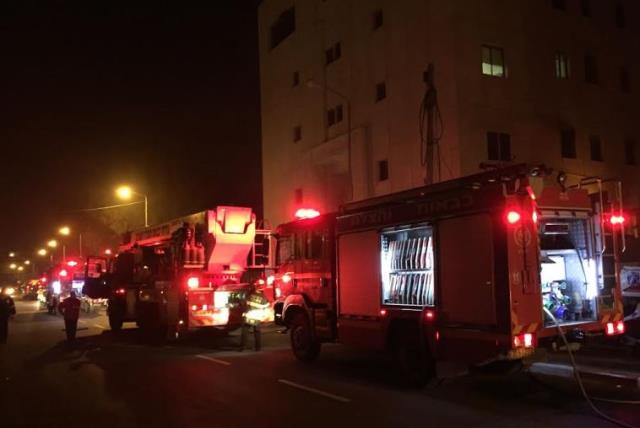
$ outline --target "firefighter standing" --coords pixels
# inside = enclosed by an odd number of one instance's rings
[[[4,344],[7,342],[8,332],[8,322],[10,317],[16,314],[15,305],[13,300],[10,295],[7,294],[5,288],[0,288],[0,344]]]
[[[65,329],[68,342],[74,342],[76,334],[81,302],[76,296],[75,292],[71,290],[69,297],[59,304],[58,309],[60,313],[64,315]]]
[[[246,299],[246,305],[241,334],[241,343],[240,350],[243,350],[246,346],[250,330],[254,337],[254,350],[259,351],[261,347],[261,324],[265,319],[265,313],[269,307],[269,302],[265,295],[259,290],[254,286],[249,292]]]

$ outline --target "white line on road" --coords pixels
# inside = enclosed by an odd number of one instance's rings
[[[228,366],[232,364],[231,363],[227,361],[222,360],[204,355],[196,355],[197,358],[203,359],[214,362],[219,364]]]
[[[289,386],[309,392],[314,393],[338,401],[345,403],[349,403],[351,400],[347,398],[320,390],[306,386],[293,382],[283,379],[278,379],[278,382]]]

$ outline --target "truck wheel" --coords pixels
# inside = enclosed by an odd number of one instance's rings
[[[427,348],[423,351],[419,342],[417,334],[413,334],[409,331],[401,331],[394,338],[392,346],[393,354],[395,365],[403,384],[412,387],[420,387],[426,385],[435,375],[435,363]]]
[[[291,345],[293,353],[298,360],[305,362],[312,362],[317,358],[320,352],[320,344],[313,336],[307,316],[303,313],[296,313],[293,318],[290,327],[290,335]]]
[[[114,315],[109,314],[109,324],[112,331],[117,332],[121,330],[123,324],[123,320],[119,317]]]

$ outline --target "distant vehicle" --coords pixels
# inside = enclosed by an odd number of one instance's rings
[[[117,331],[121,329],[124,322],[135,321],[140,328],[153,332],[158,332],[171,338],[193,329],[207,327],[229,330],[242,326],[246,303],[245,299],[250,288],[248,283],[242,282],[243,274],[256,267],[248,263],[249,254],[256,252],[256,216],[249,207],[218,206],[215,210],[208,210],[128,233],[113,260],[108,273],[100,276],[100,280],[84,289],[91,298],[108,298],[107,312],[111,329]],[[269,235],[262,230],[258,235]]]
[[[390,350],[403,377],[414,382],[423,382],[434,375],[437,359],[482,364],[498,360],[520,360],[532,354],[539,340],[554,340],[558,334],[553,320],[543,311],[543,304],[567,331],[576,337],[601,334],[614,336],[624,333],[618,258],[624,246],[624,214],[619,202],[604,200],[602,179],[583,180],[579,186],[567,189],[544,182],[544,168],[520,165],[344,205],[339,212],[321,215],[313,209],[299,210],[300,219],[277,227],[276,275],[269,278],[278,299],[274,308],[276,321],[290,328],[292,352],[299,360],[310,361],[318,356],[322,342],[339,342],[371,349]],[[585,186],[595,190],[591,200]]]

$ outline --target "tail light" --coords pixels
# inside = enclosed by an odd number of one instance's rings
[[[606,327],[605,331],[606,335],[610,336],[624,334],[625,332],[625,327],[624,323],[622,320],[615,322],[610,322],[606,323]]]
[[[197,277],[192,277],[194,276],[187,278],[187,287],[190,289],[194,289],[199,288],[200,284],[199,278]]]
[[[68,274],[67,270],[63,269],[62,268],[59,272],[59,276],[61,277],[65,277],[69,275]]]
[[[126,291],[124,288],[118,288],[120,289],[116,289],[115,293],[118,295],[124,295]]]
[[[424,312],[424,319],[427,321],[431,321],[435,320],[436,315],[434,310],[427,310],[425,311]]]
[[[624,215],[611,215],[609,218],[609,223],[613,226],[622,225],[625,223],[626,219]]]
[[[531,333],[523,333],[513,337],[513,348],[531,348],[535,347],[536,338],[535,334]]]

